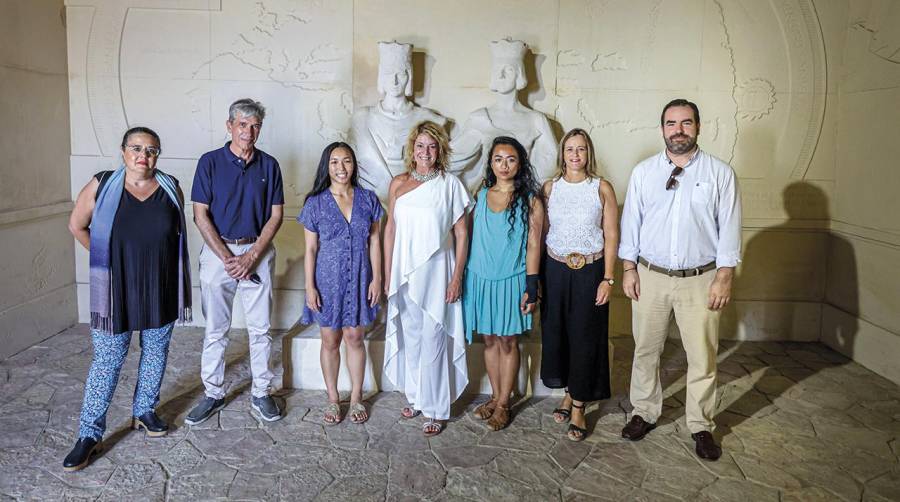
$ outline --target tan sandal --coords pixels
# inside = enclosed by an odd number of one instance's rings
[[[437,436],[439,434],[444,430],[445,426],[445,421],[441,420],[436,420],[428,419],[423,425],[423,433],[426,438]]]
[[[496,406],[496,402],[492,399],[475,408],[473,412],[473,416],[481,420],[486,420],[490,418],[495,411]]]
[[[329,402],[324,409],[323,422],[326,425],[336,425],[340,423],[343,419],[341,412],[340,403]]]
[[[498,431],[507,427],[510,421],[510,411],[508,406],[497,405],[492,415],[487,422],[487,426],[494,431]]]
[[[355,424],[361,424],[366,422],[369,418],[367,410],[365,406],[360,401],[355,403],[351,403],[349,410],[349,414],[351,422]]]

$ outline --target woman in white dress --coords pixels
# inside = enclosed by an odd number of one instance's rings
[[[389,188],[388,218],[385,229],[385,285],[388,302],[384,373],[396,388],[403,390],[410,405],[401,410],[401,417],[409,419],[424,413],[426,420],[422,432],[428,437],[440,434],[449,418],[451,403],[459,397],[468,382],[466,365],[464,328],[460,300],[468,247],[468,232],[465,215],[472,201],[461,181],[446,171],[449,160],[449,142],[445,130],[434,122],[424,121],[415,126],[409,134],[404,154],[407,172],[393,178]]]

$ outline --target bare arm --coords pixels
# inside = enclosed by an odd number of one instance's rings
[[[90,181],[83,187],[78,196],[71,214],[68,227],[70,231],[75,238],[86,250],[90,251],[90,231],[89,229],[95,204],[95,199],[99,183],[97,179],[92,177]]]
[[[304,227],[305,252],[304,257],[305,285],[306,304],[312,310],[318,312],[321,307],[321,301],[316,287],[315,278],[316,263],[319,244],[318,239],[318,234]]]
[[[385,295],[388,295],[390,286],[392,269],[392,261],[395,233],[394,209],[397,196],[397,191],[402,183],[401,177],[397,176],[391,182],[389,188],[389,198],[387,219],[384,232],[384,289]]]
[[[193,205],[194,221],[204,240],[208,248],[213,251],[220,260],[225,262],[234,256],[222,240],[218,231],[209,214],[209,205],[194,201]]]
[[[618,215],[618,205],[614,189],[609,182],[601,180],[599,194],[603,202],[603,214],[601,223],[604,239],[604,257],[605,267],[604,278],[613,278],[616,263],[619,240]],[[602,281],[598,287],[595,303],[600,306],[609,302],[612,286],[606,281]]]
[[[552,180],[546,180],[542,186],[542,191],[545,204],[543,214],[543,223],[541,229],[542,230],[541,237],[541,242],[545,244],[550,225],[549,220],[549,201],[553,186]]]
[[[462,281],[467,259],[468,249],[468,224],[465,212],[454,224],[452,229],[455,245],[455,255],[456,261],[454,270],[447,291],[445,299],[446,303],[452,303],[460,299],[462,288]]]
[[[382,246],[380,228],[380,221],[374,221],[370,227],[369,242],[369,255],[372,271],[372,280],[368,288],[368,298],[370,306],[374,306],[380,300],[382,288]]]
[[[543,241],[542,237],[543,233],[543,225],[546,217],[543,203],[538,197],[534,197],[531,202],[531,211],[529,219],[529,223],[526,246],[526,275],[534,275],[539,273]],[[532,312],[535,308],[535,302],[528,303],[528,294],[526,291],[520,301],[520,309],[525,314]]]

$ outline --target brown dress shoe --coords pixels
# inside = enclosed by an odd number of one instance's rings
[[[633,441],[637,441],[641,439],[656,427],[656,424],[646,422],[640,415],[633,415],[630,421],[622,430],[622,437]]]
[[[699,458],[715,461],[719,459],[722,453],[721,447],[715,443],[715,441],[712,435],[709,431],[703,431],[691,434],[691,436],[695,442],[695,451]]]

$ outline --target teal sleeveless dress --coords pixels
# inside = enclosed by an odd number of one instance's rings
[[[521,314],[520,301],[525,291],[527,226],[522,222],[520,215],[515,218],[512,232],[509,232],[508,209],[498,213],[491,210],[487,202],[487,188],[482,188],[478,194],[475,208],[470,251],[466,269],[463,297],[463,312],[467,340],[471,343],[473,333],[505,336],[518,335],[532,327],[532,314]]]

